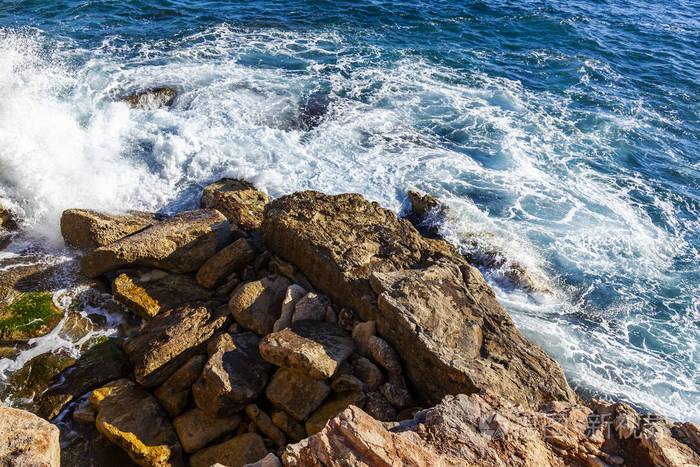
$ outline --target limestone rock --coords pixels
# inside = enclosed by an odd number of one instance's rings
[[[252,183],[238,179],[224,178],[204,188],[200,204],[202,208],[213,208],[222,212],[233,225],[241,229],[250,229],[255,228],[260,224],[264,207],[270,200],[268,195],[256,189]]]
[[[131,365],[118,343],[111,338],[94,345],[84,352],[77,361],[54,378],[52,384],[38,398],[38,414],[45,418],[50,420],[57,416],[69,402],[78,398],[90,390],[111,381],[128,376],[131,370]]]
[[[136,381],[147,387],[157,386],[162,383],[191,357],[198,353],[203,353],[205,342],[218,331],[226,328],[229,318],[225,309],[214,310],[209,306],[202,305],[198,306],[184,305],[160,314],[151,321],[146,323],[138,334],[127,340],[123,349],[135,364],[134,375]]]
[[[520,333],[497,301],[495,295],[478,270],[458,261],[447,258],[424,268],[387,273],[375,273],[372,277],[372,286],[379,296],[377,327],[382,336],[392,343],[405,362],[406,374],[425,401],[435,403],[447,394],[472,393],[487,389],[498,393],[529,407],[536,407],[551,400],[577,401],[577,397],[568,385],[559,365]]]
[[[253,331],[260,335],[272,333],[273,325],[280,316],[281,307],[287,288],[291,285],[288,279],[281,276],[272,276],[255,281],[244,283],[234,290],[229,303],[229,310],[238,323],[245,328]]]
[[[304,426],[295,420],[295,419],[285,412],[281,410],[276,410],[271,417],[273,424],[283,431],[291,439],[295,441],[299,441],[307,436]]]
[[[182,212],[108,245],[102,246],[83,257],[80,262],[82,272],[87,276],[93,278],[105,272],[125,266],[139,266],[159,268],[174,273],[185,273],[195,271],[201,267],[205,261],[231,241],[231,228],[229,223],[221,213],[215,210],[206,209],[202,210]]]
[[[312,412],[318,408],[330,392],[330,387],[326,381],[315,379],[281,367],[273,376],[265,391],[266,397],[274,406],[287,412],[298,421],[304,421]]]
[[[240,423],[241,417],[238,413],[229,417],[219,418],[212,417],[205,412],[198,408],[186,412],[174,419],[173,424],[185,452],[190,453],[196,452],[215,440],[226,434],[234,431]]]
[[[282,258],[295,264],[317,289],[331,297],[336,303],[356,310],[364,320],[374,319],[376,312],[376,297],[369,284],[369,277],[374,272],[394,271],[414,266],[425,258],[437,253],[450,254],[446,244],[425,239],[405,219],[398,219],[394,213],[380,207],[378,203],[370,203],[358,194],[346,194],[331,196],[312,191],[305,191],[282,197],[271,202],[266,208],[261,230],[266,246]]]
[[[177,96],[177,91],[171,88],[165,87],[156,87],[125,96],[121,98],[122,101],[127,103],[131,108],[145,110],[154,110],[163,107],[170,107]]]
[[[283,432],[275,425],[273,423],[269,416],[264,412],[255,404],[249,404],[245,410],[247,416],[256,424],[258,428],[264,435],[275,443],[279,447],[284,447],[286,444],[286,438]]]
[[[20,466],[35,466],[58,467],[60,463],[59,429],[54,425],[28,412],[8,407],[0,403],[0,465],[9,467]]]
[[[206,364],[200,377],[192,388],[194,399],[198,407],[213,416],[226,416],[240,410],[259,396],[263,391],[268,380],[268,375],[271,365],[261,358],[258,350],[259,338],[250,331],[232,336],[226,334],[219,340],[218,345]]]
[[[135,462],[143,466],[175,466],[184,465],[181,455],[182,449],[168,416],[158,403],[154,397],[131,381],[126,379],[120,379],[93,391],[89,399],[90,404],[97,413],[96,426],[103,435],[126,451]]]
[[[369,341],[370,337],[374,336],[376,331],[376,321],[367,321],[358,323],[353,327],[352,334],[353,339],[355,342],[359,353],[363,356],[368,356]]]
[[[364,393],[360,391],[348,392],[335,394],[327,399],[309,418],[305,424],[306,433],[310,436],[315,434],[323,429],[329,419],[331,419],[351,405],[361,408],[364,406],[366,398]]]
[[[327,300],[320,296],[312,292],[310,292],[297,302],[294,308],[294,313],[292,318],[292,322],[304,320],[321,321],[325,318],[326,312]]]
[[[211,296],[211,292],[201,287],[191,275],[171,274],[161,270],[136,269],[123,272],[112,281],[112,293],[114,298],[136,315],[149,320],[162,312],[181,304],[206,300]]]
[[[204,355],[195,355],[188,360],[185,364],[176,371],[162,384],[153,393],[171,417],[175,417],[183,411],[188,402],[192,386],[199,377],[205,364],[207,359]]]
[[[278,332],[290,326],[291,324],[295,306],[300,299],[306,295],[306,290],[298,284],[292,284],[287,289],[282,304],[280,318],[273,324],[273,332]]]
[[[157,214],[134,211],[121,215],[109,214],[91,210],[69,209],[62,213],[60,224],[61,233],[66,243],[72,246],[83,249],[90,249],[107,245],[150,226],[165,218]]]
[[[255,251],[252,245],[244,238],[240,238],[218,252],[210,258],[201,266],[196,275],[196,279],[201,286],[211,289],[221,284],[227,276],[233,273],[238,273],[255,258]]]
[[[332,377],[343,362],[353,351],[353,341],[343,330],[334,324],[315,321],[298,321],[282,331],[265,336],[260,342],[260,353],[264,359],[280,367],[298,371],[314,378],[323,379]]]
[[[190,459],[190,463],[192,467],[210,467],[217,462],[228,467],[241,467],[246,464],[255,462],[266,456],[267,452],[263,440],[258,434],[252,433],[245,433],[222,443],[201,450],[192,455]]]

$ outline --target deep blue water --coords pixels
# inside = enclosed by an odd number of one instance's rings
[[[408,188],[419,188],[443,199],[451,208],[443,233],[463,249],[496,252],[508,260],[500,267],[483,271],[520,328],[561,362],[573,386],[590,395],[626,400],[643,409],[700,423],[700,163],[700,4],[696,2],[587,1],[381,2],[282,2],[52,1],[36,0],[0,2],[0,202],[13,208],[37,242],[58,244],[58,215],[67,207],[174,210],[195,205],[202,185],[222,175],[246,176],[274,196],[308,187],[330,192],[357,191],[398,211]],[[133,111],[113,98],[128,92],[164,84],[181,92],[171,110]],[[330,104],[321,124],[308,130],[299,124],[303,107],[313,100]],[[540,286],[534,293],[509,280],[508,270],[522,265]]]

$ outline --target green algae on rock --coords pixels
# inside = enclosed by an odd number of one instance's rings
[[[51,294],[47,292],[26,292],[10,304],[5,306],[0,314],[0,342],[24,340],[45,335],[55,327],[64,315],[53,303]]]

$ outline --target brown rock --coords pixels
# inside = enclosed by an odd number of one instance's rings
[[[59,429],[54,425],[28,412],[0,404],[0,465],[9,467],[20,466],[35,466],[58,467],[60,463]]]
[[[285,433],[294,441],[299,441],[307,436],[304,426],[298,422],[292,417],[284,411],[274,411],[271,419],[273,424],[279,428]]]
[[[281,367],[298,371],[314,378],[323,379],[332,377],[343,362],[353,352],[353,341],[343,330],[334,324],[314,321],[298,321],[282,331],[265,336],[260,342],[259,350],[263,358],[269,362]]]
[[[259,396],[263,391],[268,380],[268,373],[271,366],[261,358],[258,349],[259,339],[254,333],[246,332],[231,336],[226,334],[218,341],[218,345],[206,364],[201,376],[193,386],[192,390],[195,402],[198,407],[211,415],[220,417],[232,414],[240,410]]]
[[[287,289],[282,304],[280,318],[273,324],[273,331],[276,332],[281,331],[291,325],[295,305],[300,299],[306,295],[306,290],[298,284],[292,284]]]
[[[241,417],[238,413],[229,417],[219,418],[212,417],[205,412],[198,408],[186,412],[174,419],[173,424],[185,452],[192,453],[201,449],[211,442],[226,434],[234,431],[239,425],[241,421]]]
[[[247,464],[243,467],[282,467],[282,464],[278,457],[274,453],[270,453],[255,463]]]
[[[355,341],[359,354],[363,356],[368,356],[369,341],[370,337],[374,336],[376,332],[376,322],[374,321],[358,322],[353,328],[352,333],[353,340]]]
[[[210,467],[217,462],[228,467],[241,467],[249,463],[255,462],[266,456],[267,452],[263,440],[259,435],[252,433],[246,433],[219,444],[201,450],[192,455],[190,459],[190,463],[192,467]]]
[[[408,407],[413,403],[410,393],[404,388],[395,385],[389,382],[384,384],[379,387],[379,392],[398,410]]]
[[[247,416],[256,424],[258,428],[264,435],[275,443],[278,447],[282,447],[286,445],[286,439],[284,433],[275,425],[273,423],[269,416],[264,412],[255,404],[249,404],[245,410]]]
[[[377,336],[370,336],[367,341],[367,350],[370,357],[390,374],[398,374],[402,372],[401,363],[398,355],[394,349],[383,339]]]
[[[424,239],[406,220],[400,219],[393,213],[365,200],[361,195],[351,194],[328,196],[318,192],[306,191],[282,197],[271,202],[266,208],[261,230],[265,244],[276,254],[297,266],[312,282],[315,287],[343,306],[355,309],[365,321],[373,319],[376,313],[376,297],[369,284],[369,278],[372,272],[394,271],[411,267],[432,254],[450,252],[445,244]]]
[[[353,391],[351,392],[362,391],[366,385],[360,379],[350,374],[340,374],[333,378],[331,385],[332,390],[337,393],[344,392]]]
[[[280,368],[273,376],[265,391],[266,397],[274,406],[287,412],[299,421],[304,421],[312,412],[318,408],[330,392],[330,387],[326,381],[315,379],[290,370]]]
[[[208,305],[195,306],[185,305],[160,314],[151,321],[146,323],[138,334],[127,340],[123,349],[135,364],[134,375],[136,381],[147,387],[157,386],[162,383],[191,357],[196,354],[204,352],[204,346],[207,340],[220,330],[226,329],[229,318],[225,309],[212,310]]]
[[[206,261],[198,271],[196,277],[197,280],[200,285],[207,288],[213,288],[222,283],[226,277],[233,273],[238,273],[247,265],[255,259],[255,251],[252,245],[244,238],[240,238],[217,253]]]
[[[379,296],[378,330],[397,350],[405,362],[406,374],[422,397],[429,402],[435,402],[447,394],[472,393],[484,390],[491,390],[529,407],[536,407],[551,400],[579,400],[568,385],[559,365],[521,334],[496,300],[495,295],[478,270],[455,260],[446,259],[424,268],[390,273],[377,273],[372,276],[372,285]]]
[[[93,278],[105,272],[125,266],[141,266],[158,268],[175,273],[184,273],[196,271],[208,259],[230,242],[231,236],[230,224],[221,213],[215,210],[184,211],[115,242],[98,248],[81,259],[80,263],[82,271],[86,276]]]
[[[245,283],[237,287],[234,291],[229,302],[229,310],[238,323],[245,328],[253,331],[260,335],[265,335],[272,332],[273,325],[280,316],[281,307],[287,289],[290,285],[289,280],[281,276],[273,276],[254,281]]]
[[[204,188],[200,204],[202,208],[213,208],[222,212],[233,225],[241,229],[250,229],[258,227],[261,221],[264,207],[270,200],[266,194],[256,189],[252,183],[238,179],[224,178]]]
[[[164,218],[165,217],[151,213],[133,211],[122,215],[114,215],[90,210],[68,209],[62,213],[60,223],[61,233],[66,243],[72,246],[83,249],[90,249],[107,245],[150,226]]]
[[[127,452],[136,463],[143,466],[171,466],[184,465],[181,455],[181,446],[167,415],[153,397],[130,380],[120,379],[92,392],[89,398],[90,405],[97,412],[96,423],[97,428],[104,436]]]
[[[185,364],[176,371],[162,384],[153,393],[171,417],[175,417],[183,411],[188,402],[192,386],[199,377],[207,360],[204,355],[195,355],[188,360]]]
[[[313,435],[322,430],[328,421],[351,405],[361,408],[364,406],[366,398],[364,393],[360,391],[350,392],[334,394],[325,401],[309,418],[305,424],[305,430],[309,436]]]
[[[181,304],[202,301],[211,297],[212,293],[199,285],[191,275],[171,274],[161,270],[137,269],[123,272],[112,281],[112,293],[115,299],[126,306],[133,314],[149,320],[162,312]]]
[[[366,384],[368,391],[376,391],[380,385],[384,382],[384,376],[379,368],[369,360],[363,357],[358,357],[353,359],[353,367],[355,375]]]
[[[364,408],[366,412],[374,418],[381,421],[393,421],[397,419],[397,414],[395,410],[389,402],[381,393],[375,391],[367,393],[366,398],[365,406]]]
[[[695,466],[700,465],[700,454],[696,453],[691,447],[673,438],[671,431],[667,423],[661,421],[643,424],[639,434],[639,443],[647,452],[652,465],[657,466],[669,467],[676,466]]]
[[[327,299],[312,292],[308,293],[295,304],[294,313],[292,318],[292,322],[304,320],[321,321],[325,318],[326,312],[326,307],[328,303]]]

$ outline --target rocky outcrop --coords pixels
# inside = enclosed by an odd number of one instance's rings
[[[223,213],[233,226],[246,230],[258,227],[262,220],[264,207],[270,200],[268,195],[256,189],[253,184],[244,180],[228,178],[224,178],[205,187],[200,202],[201,208],[211,208],[216,209]]]
[[[96,277],[105,272],[127,266],[138,266],[153,267],[175,273],[185,273],[195,271],[201,267],[205,261],[231,241],[230,224],[222,214],[215,210],[206,209],[180,213],[120,240],[98,248],[82,258],[80,262],[82,272],[89,277]]]
[[[60,463],[59,429],[54,425],[28,412],[8,407],[0,403],[0,466],[35,466],[58,467]]]
[[[206,300],[212,296],[212,292],[200,286],[191,275],[173,274],[157,269],[136,269],[125,271],[117,276],[112,282],[112,296],[134,314],[146,319],[150,319],[162,312],[173,308],[178,305]]]
[[[561,368],[536,345],[525,339],[502,308],[479,272],[451,254],[450,249],[444,242],[425,239],[408,222],[357,195],[328,196],[315,192],[302,192],[280,198],[267,206],[261,230],[266,245],[278,255],[299,267],[312,283],[343,306],[355,309],[363,320],[375,320],[380,334],[396,348],[407,367],[407,375],[426,403],[435,403],[447,394],[472,393],[488,388],[531,407],[553,400],[575,401],[576,397],[566,382]]]
[[[170,107],[177,96],[177,91],[171,88],[165,87],[156,87],[125,96],[121,98],[121,101],[127,103],[131,108],[143,110],[153,110],[165,107]]]
[[[183,466],[182,449],[168,416],[152,395],[127,379],[120,379],[93,391],[89,399],[90,404],[97,413],[96,426],[103,435],[126,451],[133,460],[140,465],[147,467]]]
[[[104,213],[92,210],[68,209],[62,213],[60,224],[61,233],[66,243],[72,246],[83,249],[91,249],[107,245],[150,226],[164,218],[164,216],[151,213],[134,211],[121,215]]]
[[[225,309],[221,308],[215,310],[205,305],[195,306],[185,305],[168,311],[159,315],[151,321],[146,323],[138,334],[127,340],[124,346],[124,350],[134,363],[134,376],[137,382],[144,386],[149,387],[160,385],[192,356],[203,352],[205,343],[218,331],[225,328],[228,322],[228,316]]]

